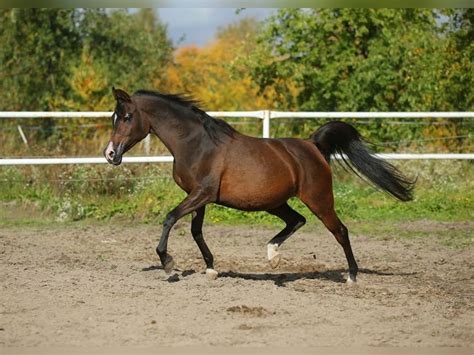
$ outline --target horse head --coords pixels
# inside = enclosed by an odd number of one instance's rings
[[[150,125],[148,121],[143,119],[135,101],[128,93],[122,90],[113,88],[113,94],[116,100],[116,105],[112,117],[112,132],[109,142],[104,150],[104,155],[108,162],[115,165],[121,165],[123,154],[129,150],[137,143],[147,136],[150,129]]]

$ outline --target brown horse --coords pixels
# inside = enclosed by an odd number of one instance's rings
[[[296,196],[320,219],[341,245],[345,253],[349,267],[348,282],[355,282],[358,269],[351,247],[347,230],[338,217],[334,209],[331,168],[329,164],[331,155],[337,152],[343,156],[343,160],[354,172],[363,174],[376,186],[402,201],[411,200],[414,183],[405,178],[394,166],[376,157],[364,144],[355,128],[343,122],[331,122],[321,127],[308,139],[264,139],[247,136],[239,133],[223,121],[211,117],[197,107],[195,102],[182,96],[161,94],[156,92],[140,90],[131,96],[122,90],[112,89],[117,103],[112,119],[113,130],[104,154],[109,163],[119,165],[122,160],[122,155],[150,133],[156,134],[174,157],[173,176],[175,181],[188,195],[178,206],[168,213],[164,222],[162,234],[156,251],[166,272],[171,272],[174,264],[172,257],[166,252],[170,230],[178,220],[189,213],[193,213],[191,231],[207,265],[206,273],[212,278],[218,277],[213,265],[213,257],[202,235],[202,227],[206,204],[214,203],[246,211],[265,211],[280,218],[287,226],[267,243],[268,261],[273,268],[277,267],[280,261],[278,247],[305,223],[305,218],[289,206],[287,200]]]

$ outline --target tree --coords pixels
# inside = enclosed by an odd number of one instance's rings
[[[273,84],[277,80],[294,83],[299,90],[297,105],[300,110],[329,111],[434,111],[446,109],[463,110],[470,106],[467,100],[451,100],[448,88],[444,83],[447,65],[452,60],[451,53],[447,52],[448,40],[440,25],[439,11],[428,9],[280,9],[277,14],[268,20],[259,41],[259,49],[249,61],[252,68],[252,76],[261,89]],[[373,120],[366,131],[377,140],[394,139],[404,135],[405,139],[418,134],[419,130],[405,126],[387,128],[380,120]],[[472,85],[468,87],[473,71],[466,71],[469,61],[464,55],[464,69],[455,69],[464,78],[460,88],[472,96]]]
[[[437,70],[440,45],[436,33],[436,15],[432,10],[395,9],[282,9],[267,24],[266,30],[260,38],[260,42],[268,52],[274,54],[271,63],[255,64],[254,76],[263,87],[276,78],[284,77],[293,79],[302,89],[298,98],[299,106],[303,109],[336,111],[341,110],[388,110],[427,109],[437,106],[436,101],[427,101],[423,94],[431,91],[437,79],[425,74],[430,66],[430,75]],[[414,96],[414,86],[419,86],[421,77],[428,79],[424,87],[417,88],[419,94]]]
[[[441,91],[446,94],[445,104],[444,105],[446,110],[455,110],[472,111],[474,108],[474,15],[474,9],[459,9],[451,12],[451,20],[448,28],[446,32],[446,63],[443,76],[440,83]]]
[[[111,92],[111,86],[122,87],[130,91],[141,88],[149,88],[154,80],[164,71],[169,61],[172,50],[171,43],[167,36],[166,26],[161,24],[154,9],[144,9],[131,13],[124,10],[89,9],[10,9],[0,11],[0,89],[5,96],[0,105],[0,110],[28,110],[37,111],[60,110],[110,110],[114,104]],[[82,119],[67,121],[67,128],[59,132],[54,129],[57,123],[66,125],[66,123],[56,119],[41,119],[41,138],[51,137],[49,144],[56,149],[60,148],[59,142],[69,142],[73,139],[81,139],[77,132],[77,125],[83,123]]]
[[[167,36],[166,26],[162,24],[153,9],[141,9],[135,13],[130,13],[124,10],[107,11],[103,9],[95,10],[90,9],[85,12],[81,25],[81,36],[83,40],[83,45],[81,53],[81,61],[73,67],[71,77],[69,82],[74,91],[74,101],[68,101],[68,107],[72,108],[89,107],[97,109],[110,108],[113,104],[111,93],[111,86],[121,87],[132,92],[138,89],[150,88],[155,79],[161,76],[169,62],[172,50],[171,42]]]
[[[0,110],[48,110],[53,109],[52,104],[54,97],[67,97],[71,94],[67,81],[70,75],[70,64],[80,53],[80,38],[77,29],[78,11],[68,9],[1,9],[0,14],[0,43],[0,88],[4,96],[0,104]]]
[[[219,29],[215,41],[201,48],[193,46],[180,48],[175,52],[173,64],[169,66],[163,78],[157,81],[155,86],[159,87],[164,91],[182,93],[194,96],[201,101],[207,110],[252,110],[272,108],[275,103],[285,104],[285,100],[278,99],[275,90],[271,87],[266,88],[259,93],[258,88],[253,82],[249,74],[246,64],[238,59],[249,56],[256,47],[256,37],[260,24],[255,19],[247,18],[223,28]]]
[[[110,89],[112,85],[120,86],[132,91],[139,88],[150,87],[153,80],[163,72],[170,58],[172,47],[167,35],[166,26],[161,23],[153,9],[141,9],[135,13],[130,13],[124,10],[86,9],[9,9],[0,11],[0,38],[2,45],[0,49],[0,87],[7,97],[0,105],[0,110],[51,110],[68,108],[79,109],[85,104],[90,107],[103,101],[104,96],[110,96]],[[94,89],[85,95],[87,83],[96,82]]]

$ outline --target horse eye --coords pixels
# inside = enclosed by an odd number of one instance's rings
[[[124,117],[126,120],[130,120],[132,117],[131,113],[127,113]]]

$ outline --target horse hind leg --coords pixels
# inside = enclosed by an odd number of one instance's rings
[[[304,196],[300,198],[307,206],[323,223],[326,227],[334,236],[343,249],[349,266],[349,275],[347,281],[349,283],[356,282],[356,278],[358,270],[358,266],[355,260],[352,250],[349,238],[348,230],[338,217],[334,209],[333,197],[332,192],[328,192],[324,198],[310,199]]]
[[[306,223],[306,221],[304,217],[294,210],[286,203],[276,208],[268,211],[267,212],[280,218],[286,223],[286,227],[268,242],[267,247],[267,257],[270,264],[272,268],[277,268],[281,260],[281,255],[278,250],[282,243],[287,239]]]

